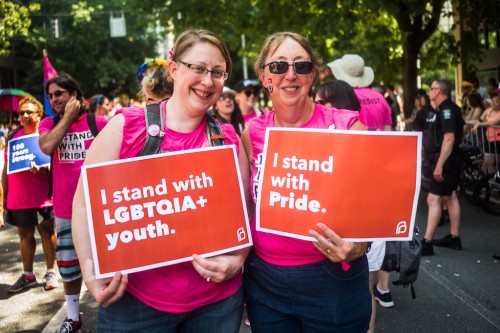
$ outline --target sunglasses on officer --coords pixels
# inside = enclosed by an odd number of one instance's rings
[[[55,91],[53,92],[55,93],[49,93],[48,92],[47,97],[50,101],[54,96],[57,97],[61,97],[65,92],[69,92],[66,90],[57,90]]]
[[[313,67],[313,63],[310,61],[299,61],[290,63],[285,61],[274,61],[264,65],[264,67],[269,66],[269,71],[273,74],[285,74],[288,70],[291,65],[297,74],[308,74],[312,73]]]

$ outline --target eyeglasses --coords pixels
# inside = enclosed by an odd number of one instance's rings
[[[252,95],[256,97],[257,97],[258,94],[256,90],[248,89],[250,90],[245,90],[243,91],[246,96],[246,97],[250,97]]]
[[[56,97],[60,97],[66,92],[68,91],[66,90],[57,90],[53,93],[49,93],[48,92],[47,97],[50,101],[54,96]]]
[[[180,63],[181,63],[190,69],[196,74],[201,76],[205,76],[206,74],[210,72],[212,76],[213,79],[220,80],[227,80],[229,74],[228,73],[221,70],[210,70],[202,66],[193,64],[187,63],[180,61]]]
[[[234,100],[234,97],[230,94],[223,94],[219,97],[219,101],[225,101],[226,99],[233,100]]]
[[[275,61],[264,65],[264,67],[269,66],[269,71],[274,74],[285,74],[288,70],[291,64],[294,68],[295,72],[298,74],[310,74],[313,69],[313,63],[309,61],[305,61],[291,62],[291,63],[284,61]]]
[[[28,111],[30,110],[24,111],[24,110],[22,111],[18,111],[18,115],[20,116],[24,116],[26,115],[30,116],[34,113],[36,112],[34,111]]]

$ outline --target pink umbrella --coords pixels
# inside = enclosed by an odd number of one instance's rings
[[[26,97],[34,97],[26,92],[22,90],[18,89],[0,89],[0,111],[11,111],[10,116],[10,121],[12,124],[12,112],[17,111],[19,107],[19,102]]]

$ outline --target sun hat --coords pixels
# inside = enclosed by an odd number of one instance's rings
[[[362,57],[358,55],[354,54],[346,54],[341,58],[327,64],[332,71],[335,78],[341,80],[345,81],[353,87],[367,87],[373,82],[374,78],[374,72],[372,68],[364,65],[364,61]]]

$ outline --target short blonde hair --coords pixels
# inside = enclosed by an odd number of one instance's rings
[[[43,112],[44,112],[43,106],[36,98],[32,97],[26,97],[20,101],[19,104],[19,108],[20,110],[21,106],[27,104],[31,104],[35,105],[36,109],[35,112],[37,112],[41,118],[43,116]]]
[[[177,61],[181,59],[182,55],[189,51],[195,44],[200,43],[208,43],[218,48],[222,55],[225,60],[226,66],[225,72],[227,72],[230,76],[232,69],[232,62],[229,51],[223,41],[214,33],[210,31],[202,29],[188,29],[180,34],[177,39],[175,43],[173,55],[173,61]]]

